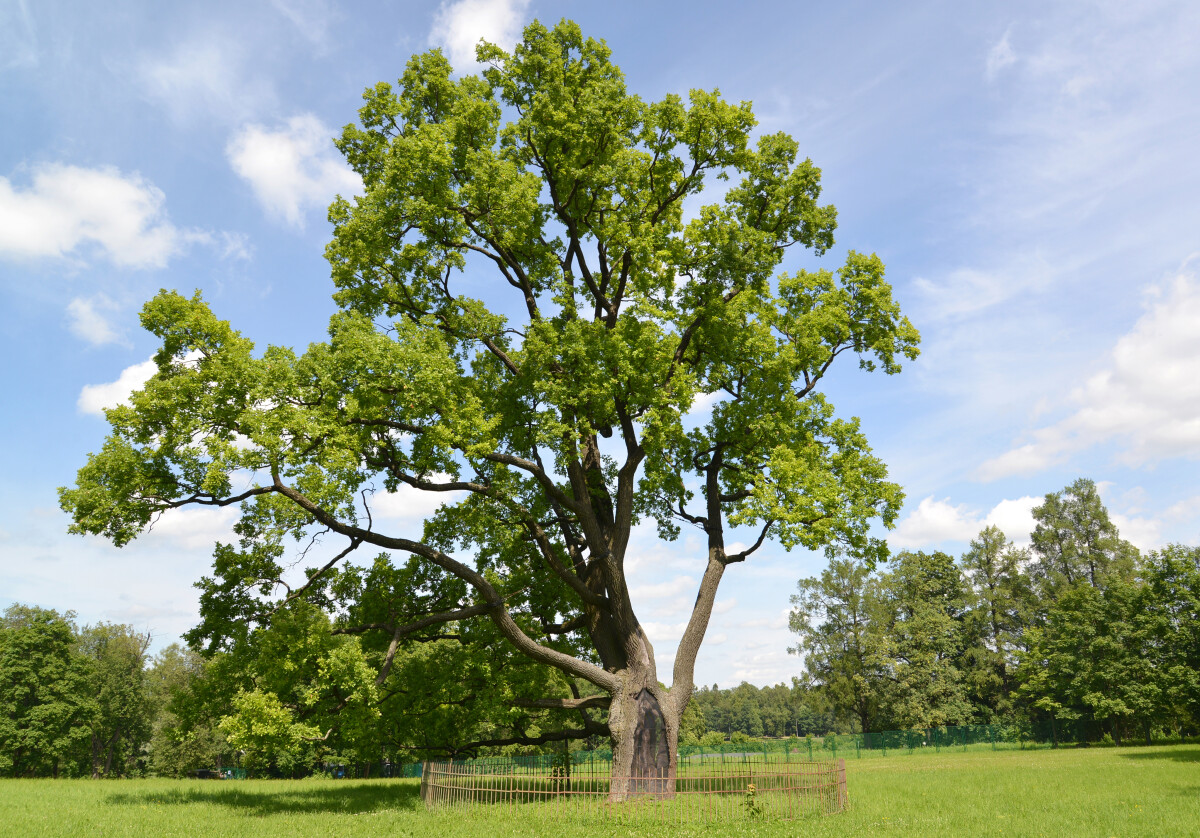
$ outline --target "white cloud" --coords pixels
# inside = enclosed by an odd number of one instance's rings
[[[157,371],[157,366],[152,358],[142,362],[125,368],[115,381],[102,384],[84,386],[77,401],[77,408],[81,413],[102,416],[105,409],[128,404],[130,395],[141,388]],[[197,360],[201,355],[197,350],[192,350],[181,360],[184,365]]]
[[[229,542],[235,538],[232,529],[240,514],[235,507],[216,508],[198,508],[167,510],[154,523],[151,530],[155,537],[164,539],[181,548],[191,550],[210,548],[218,541]]]
[[[1169,521],[1185,521],[1200,515],[1200,495],[1196,495],[1177,502],[1168,508],[1164,514],[1164,518]]]
[[[685,593],[695,593],[698,583],[694,577],[681,575],[671,580],[654,584],[639,584],[631,588],[631,596],[637,600],[673,598]]]
[[[191,40],[178,45],[172,53],[164,57],[143,60],[139,68],[140,82],[149,96],[163,104],[176,120],[185,121],[203,116],[227,122],[245,119],[274,100],[274,92],[268,84],[260,80],[248,78],[243,71],[243,49],[235,38],[225,35],[213,35]]]
[[[368,502],[374,519],[383,518],[406,525],[417,525],[435,513],[442,505],[458,503],[466,496],[467,492],[436,492],[420,490],[407,485],[400,485],[395,493],[378,492],[369,498]],[[433,474],[428,477],[431,482],[446,482],[454,479],[448,474]]]
[[[247,234],[226,232],[221,233],[213,240],[213,244],[218,248],[222,259],[229,259],[250,260],[252,251]]]
[[[656,660],[660,661],[665,657],[673,657],[676,652],[676,648],[687,626],[687,620],[674,623],[651,621],[643,621],[641,624],[647,636],[656,647]],[[664,647],[661,654],[658,650],[659,646]]]
[[[1110,512],[1110,519],[1117,528],[1121,538],[1130,542],[1143,551],[1153,550],[1161,546],[1163,542],[1160,522],[1155,519]]]
[[[1020,444],[981,465],[978,474],[984,481],[1016,474],[1029,474],[1066,460],[1071,454],[1111,440],[1118,446],[1121,460],[1135,466],[1167,458],[1200,456],[1200,281],[1183,272],[1158,293],[1156,300],[1128,333],[1117,340],[1106,367],[1095,374],[1070,395],[1076,410],[1059,422],[1032,431],[1032,441]]]
[[[715,404],[726,394],[720,390],[710,393],[698,393],[694,396],[687,412],[687,416],[694,419],[698,418],[710,411]]]
[[[1004,69],[1016,63],[1017,57],[1010,43],[1011,28],[1004,33],[1000,41],[995,44],[989,51],[987,57],[985,71],[986,78],[990,81],[994,80]]]
[[[332,144],[333,132],[312,114],[301,114],[288,120],[286,127],[275,130],[252,124],[239,131],[227,146],[226,154],[235,172],[250,183],[256,197],[268,214],[296,227],[303,226],[303,214],[308,209],[327,206],[336,194],[351,195],[362,191],[361,179],[343,162]]]
[[[102,416],[105,409],[128,403],[131,394],[142,387],[157,371],[157,366],[152,358],[124,369],[116,381],[102,384],[84,386],[77,401],[77,408],[81,413]]]
[[[988,514],[983,521],[983,526],[996,526],[1011,540],[1021,546],[1027,545],[1030,541],[1030,536],[1036,524],[1031,511],[1045,500],[1040,497],[1026,496],[1017,499],[1000,501]]]
[[[136,173],[126,175],[111,167],[94,169],[55,164],[35,168],[30,188],[16,189],[10,181],[0,176],[0,256],[15,258],[65,257],[84,247],[95,246],[118,266],[136,268],[161,268],[189,243],[209,240],[208,234],[179,230],[167,220],[162,191]]]
[[[747,620],[743,620],[736,624],[738,628],[759,630],[766,629],[779,631],[788,627],[791,607],[782,610],[775,617],[759,617]]]
[[[937,500],[931,495],[920,502],[917,508],[908,514],[888,537],[889,545],[899,548],[918,548],[937,545],[947,541],[971,541],[985,527],[994,525],[1000,528],[1008,538],[1019,544],[1028,543],[1030,533],[1035,526],[1031,510],[1043,500],[1030,496],[1012,500],[1002,500],[983,517],[965,505],[953,505],[947,500]]]
[[[790,677],[796,674],[799,667],[796,659],[787,655],[784,650],[765,652],[748,656],[740,655],[734,662],[733,679],[738,682],[745,681],[762,685],[787,682]]]
[[[119,306],[105,294],[101,293],[88,298],[78,297],[71,300],[66,309],[69,319],[68,327],[73,334],[92,345],[98,346],[113,343],[127,344],[122,335],[112,324],[110,316],[119,310]]]
[[[452,66],[461,71],[476,67],[475,52],[478,42],[482,39],[509,49],[519,38],[524,13],[530,0],[457,0],[457,2],[443,2],[436,16],[428,39],[430,46],[440,46],[445,48]]]

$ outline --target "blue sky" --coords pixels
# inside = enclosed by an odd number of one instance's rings
[[[842,369],[828,389],[841,414],[857,416],[908,497],[892,546],[960,551],[983,525],[997,522],[1016,542],[1027,541],[1033,503],[1082,475],[1096,480],[1124,536],[1144,549],[1200,539],[1200,224],[1200,49],[1200,7],[1192,3],[754,3],[605,3],[487,0],[339,4],[330,0],[180,3],[0,0],[0,418],[0,605],[17,601],[77,612],[81,621],[129,621],[168,644],[196,620],[194,581],[208,570],[212,541],[227,535],[232,512],[177,512],[123,551],[96,539],[69,536],[55,496],[106,435],[101,411],[143,380],[155,344],[136,326],[139,305],[160,288],[201,289],[216,311],[257,342],[302,346],[321,339],[333,304],[323,248],[330,232],[323,210],[334,195],[357,187],[329,140],[356,112],[364,87],[398,77],[409,55],[439,45],[466,71],[479,36],[509,46],[527,20],[570,17],[608,43],[632,90],[648,98],[717,86],[729,100],[753,100],[762,131],[787,130],[824,172],[825,197],[839,209],[838,247],[822,260],[797,254],[794,265],[836,267],[847,248],[880,253],[902,306],[923,335],[922,356],[895,378]],[[796,578],[820,572],[822,557],[770,548],[728,573],[696,674],[700,683],[776,683],[799,673],[784,619]],[[698,541],[657,544],[649,527],[639,530],[631,563],[636,600],[666,673],[703,565]],[[398,496],[387,509],[397,531],[412,531],[430,507]]]

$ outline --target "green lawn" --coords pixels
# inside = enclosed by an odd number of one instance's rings
[[[345,781],[52,781],[0,780],[0,834],[18,836],[297,836],[395,838],[424,835],[439,838],[542,835],[569,836],[619,835],[904,836],[1200,836],[1200,745],[1145,748],[982,752],[900,755],[893,758],[846,761],[852,809],[841,815],[807,818],[801,823],[718,823],[681,828],[614,821],[544,820],[537,806],[431,813],[423,809],[413,780]]]

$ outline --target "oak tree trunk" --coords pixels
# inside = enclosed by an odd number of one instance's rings
[[[609,724],[613,742],[613,759],[609,801],[620,802],[635,797],[665,798],[674,796],[677,767],[677,749],[679,714],[660,685],[643,683],[645,679],[630,679],[630,683],[616,695],[610,708]]]

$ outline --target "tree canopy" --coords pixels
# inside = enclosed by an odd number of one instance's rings
[[[1061,491],[1048,494],[1032,514],[1036,523],[1029,549],[1016,547],[996,526],[984,528],[957,563],[944,553],[899,553],[888,572],[874,573],[862,561],[836,560],[818,577],[800,580],[790,624],[801,640],[793,651],[803,654],[815,707],[823,700],[842,718],[867,731],[973,723],[1036,724],[1057,741],[1068,731],[1076,741],[1139,735],[1149,739],[1154,730],[1195,730],[1198,724],[1196,635],[1200,549],[1174,544],[1144,556],[1120,536],[1091,480],[1079,479]]]
[[[329,210],[335,231],[327,250],[339,308],[325,341],[298,352],[274,345],[260,352],[196,296],[164,291],[145,305],[141,323],[161,340],[156,375],[125,405],[107,411],[113,433],[60,497],[76,532],[102,534],[122,546],[165,511],[189,505],[241,505],[237,543],[217,546],[213,575],[202,582],[203,623],[191,637],[211,651],[234,649],[279,614],[306,601],[332,615],[334,638],[350,637],[387,694],[391,669],[422,641],[498,650],[497,668],[517,656],[561,674],[523,680],[554,695],[494,695],[510,704],[575,711],[583,726],[561,736],[608,731],[614,739],[614,775],[674,766],[679,721],[693,688],[693,668],[723,572],[773,538],[787,548],[838,546],[873,561],[887,552],[868,532],[873,519],[891,524],[903,498],[853,418],[840,418],[820,390],[824,377],[843,354],[891,375],[917,354],[918,333],[898,309],[879,258],[850,250],[840,269],[778,272],[785,254],[796,245],[819,256],[833,246],[836,212],[821,200],[820,172],[785,133],[757,134],[750,103],[726,103],[715,90],[647,101],[629,92],[605,45],[566,20],[551,29],[533,22],[512,52],[481,43],[482,74],[456,76],[439,50],[413,57],[396,85],[377,84],[335,144],[362,179],[362,194],[337,199]],[[703,578],[666,687],[629,596],[625,567],[632,526],[651,519],[664,539],[696,527],[706,539]],[[451,497],[419,532],[386,532],[374,510],[379,494],[404,487]],[[285,576],[289,538],[324,551],[302,585]],[[752,547],[726,552],[729,528],[753,527]],[[697,397],[719,395],[707,418],[688,415]],[[607,702],[606,723],[593,714]]]

